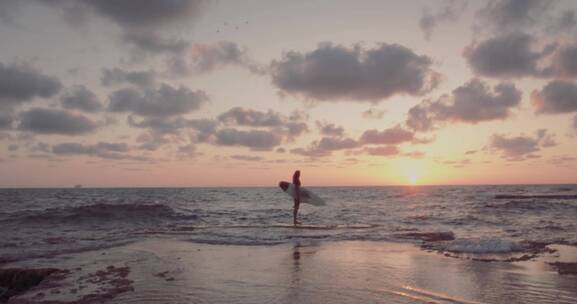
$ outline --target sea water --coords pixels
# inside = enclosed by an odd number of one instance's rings
[[[302,204],[299,213],[300,226],[296,229],[291,225],[293,200],[277,187],[243,188],[185,188],[69,189],[0,189],[0,259],[10,261],[111,247],[149,238],[167,238],[199,243],[239,245],[270,245],[313,241],[328,242],[346,240],[421,242],[419,234],[448,236],[445,248],[456,252],[495,253],[525,250],[524,244],[529,242],[577,244],[577,198],[573,196],[577,191],[577,185],[517,185],[511,186],[313,187],[308,188],[327,201],[327,206],[319,207]],[[542,197],[532,198],[535,194],[558,195],[553,198]],[[512,195],[512,198],[498,199],[498,195]]]

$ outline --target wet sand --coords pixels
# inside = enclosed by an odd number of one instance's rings
[[[149,240],[110,249],[26,261],[5,265],[1,268],[56,268],[66,270],[65,275],[50,276],[37,286],[20,295],[10,298],[9,303],[577,303],[577,275],[560,275],[551,262],[577,263],[577,249],[560,246],[558,252],[549,256],[521,262],[486,262],[447,257],[437,253],[424,251],[412,244],[352,241],[323,243],[306,243],[269,246],[241,246],[200,244],[170,240]]]

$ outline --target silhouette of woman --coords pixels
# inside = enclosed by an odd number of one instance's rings
[[[295,194],[293,212],[293,224],[296,225],[301,223],[297,221],[297,217],[298,211],[300,204],[300,190],[301,186],[300,177],[300,171],[296,170],[293,175],[293,177],[292,182],[295,188]]]

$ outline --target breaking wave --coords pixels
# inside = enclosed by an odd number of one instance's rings
[[[1,216],[7,221],[29,222],[73,222],[75,223],[85,221],[139,221],[165,219],[196,219],[197,215],[179,213],[168,206],[160,204],[113,204],[99,203],[90,205],[58,208],[50,208],[43,210],[28,210],[9,213],[5,213]]]

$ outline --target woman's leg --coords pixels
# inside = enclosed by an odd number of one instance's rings
[[[296,225],[300,222],[297,221],[298,208],[299,209],[300,204],[300,200],[296,199],[294,200],[293,215],[293,224]]]

